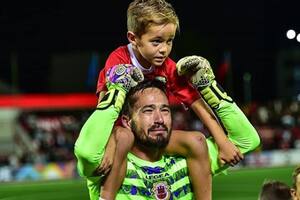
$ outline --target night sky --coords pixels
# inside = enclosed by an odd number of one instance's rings
[[[111,51],[118,46],[127,43],[126,34],[126,11],[129,1],[121,0],[114,0],[110,1],[100,1],[96,4],[88,1],[67,3],[63,1],[42,1],[34,3],[19,1],[12,1],[1,4],[0,9],[0,84],[17,87],[15,92],[24,93],[91,92],[95,91],[95,86],[85,88],[80,82],[84,81],[86,75],[82,73],[89,66],[82,66],[83,70],[73,69],[67,66],[60,68],[61,72],[53,67],[52,55],[59,55],[74,54],[97,52],[104,58]],[[194,54],[202,55],[207,58],[215,70],[221,64],[224,52],[231,52],[232,85],[225,85],[237,100],[244,100],[243,74],[249,72],[252,76],[252,99],[264,101],[278,97],[278,88],[275,83],[279,74],[275,67],[278,60],[278,52],[288,49],[299,49],[300,43],[295,40],[288,40],[285,35],[287,30],[291,28],[300,33],[299,1],[276,0],[272,1],[257,0],[249,1],[188,1],[176,0],[171,2],[179,15],[181,32],[176,37],[171,57],[176,60],[183,56]],[[58,84],[54,84],[52,80],[61,80],[60,75],[67,73],[68,77]],[[100,61],[100,68],[104,61]]]

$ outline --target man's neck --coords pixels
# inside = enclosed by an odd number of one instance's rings
[[[131,148],[131,153],[132,153],[136,156],[144,160],[152,162],[155,162],[161,159],[162,156],[164,151],[162,148],[149,148],[144,146],[138,145],[134,145],[132,149]]]

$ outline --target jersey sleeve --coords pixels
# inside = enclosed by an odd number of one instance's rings
[[[100,164],[102,160],[106,145],[111,134],[114,123],[118,117],[119,114],[113,106],[111,106],[104,110],[95,110],[85,123],[82,128],[78,137],[75,143],[74,152],[78,160],[78,170],[80,175],[84,177],[92,177],[95,170]]]
[[[77,169],[81,177],[85,177],[87,180],[87,184],[91,200],[98,200],[100,192],[100,182],[102,177],[95,173],[95,171],[99,166],[104,156],[105,148],[111,134],[114,124],[118,117],[119,113],[114,106],[110,106],[110,107],[104,110],[95,110],[85,123],[82,128],[78,137],[75,143],[74,149],[74,153],[77,159]]]
[[[175,96],[178,101],[184,103],[186,107],[187,106],[190,107],[192,103],[196,101],[197,99],[201,98],[200,94],[191,84],[187,79],[185,76],[179,76],[177,73],[176,68],[176,64],[173,60],[169,59],[166,63],[166,72],[168,76],[168,81],[170,84],[170,92]]]
[[[219,108],[215,110],[216,115],[220,120],[228,135],[229,140],[238,147],[243,154],[249,153],[259,146],[260,140],[258,133],[252,125],[244,114],[236,104],[224,101],[223,100],[220,104]],[[211,166],[213,174],[217,174],[221,172],[229,167],[228,165],[220,166],[218,159],[218,148],[216,144],[212,138],[208,138],[207,141],[210,159],[211,159]]]

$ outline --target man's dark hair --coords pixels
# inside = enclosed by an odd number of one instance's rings
[[[264,182],[264,183],[261,190],[259,200],[291,200],[290,187],[286,184],[280,181],[276,181],[272,180],[273,181],[268,181]]]
[[[135,95],[137,92],[142,91],[148,88],[156,88],[162,91],[166,94],[166,90],[165,83],[159,80],[155,79],[151,80],[145,80],[139,83],[134,87],[131,88],[128,93],[125,100],[122,110],[122,114],[129,116],[133,115],[132,114],[132,109],[137,100],[137,96]]]

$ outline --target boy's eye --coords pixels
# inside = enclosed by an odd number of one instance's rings
[[[161,43],[160,40],[154,40],[153,39],[152,44],[157,45],[159,45]]]
[[[167,44],[172,44],[173,40],[174,39],[171,39],[167,41]]]

